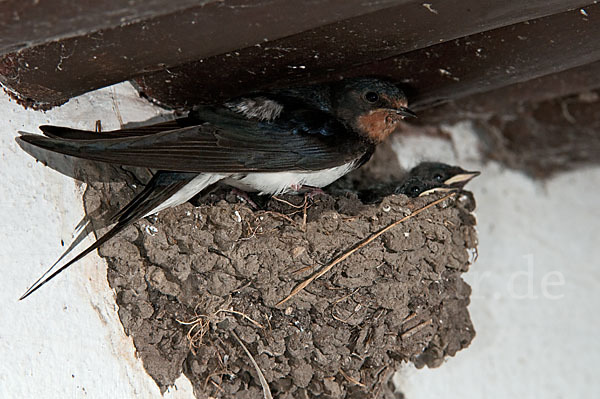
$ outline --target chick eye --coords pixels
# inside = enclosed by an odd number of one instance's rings
[[[370,91],[368,93],[367,91],[364,95],[365,100],[370,103],[375,103],[379,100],[379,96],[376,92]]]
[[[421,190],[422,189],[418,186],[412,186],[409,188],[409,192],[414,195],[416,195],[420,194]]]
[[[439,174],[435,174],[434,176],[434,180],[439,181],[437,182],[442,181],[443,177],[442,175],[438,173]]]

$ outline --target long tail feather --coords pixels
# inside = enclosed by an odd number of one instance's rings
[[[201,175],[190,173],[157,172],[142,192],[135,197],[119,214],[116,224],[112,228],[74,258],[48,276],[65,254],[21,296],[20,300],[25,299],[66,269],[109,240],[137,220],[160,209],[164,209],[163,203],[170,201],[173,206],[185,201],[204,188],[219,180],[222,176],[212,175]],[[172,197],[181,190],[184,192],[177,201],[173,201]],[[193,187],[185,187],[192,183]]]
[[[18,300],[23,300],[36,291],[59,274],[73,264],[88,254],[96,249],[111,238],[117,234],[134,221],[128,221],[128,223],[118,223],[110,230],[93,244],[80,253],[74,258],[49,276],[44,278],[46,273],[31,286]]]

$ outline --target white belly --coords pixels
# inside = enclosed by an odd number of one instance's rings
[[[279,194],[294,190],[298,187],[303,185],[317,187],[323,187],[333,182],[354,169],[355,161],[340,166],[318,171],[308,171],[304,172],[300,171],[262,173],[250,173],[240,178],[234,177],[224,180],[225,183],[245,191],[257,191],[262,194]]]
[[[272,194],[274,195],[297,190],[302,186],[323,187],[330,184],[355,168],[356,160],[343,165],[319,171],[311,171],[303,172],[299,171],[260,173],[250,173],[246,175],[231,176],[219,174],[202,173],[197,176],[173,195],[151,211],[146,214],[146,216],[153,214],[170,207],[176,206],[187,201],[208,186],[220,180],[227,184],[245,191],[257,191],[261,194]]]
[[[176,206],[188,201],[194,196],[210,185],[226,177],[226,175],[211,174],[203,173],[197,176],[178,191],[144,216],[151,215],[165,209]]]

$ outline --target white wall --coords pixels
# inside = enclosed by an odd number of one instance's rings
[[[19,131],[38,132],[37,125],[50,123],[75,127],[94,129],[95,121],[99,119],[106,130],[119,127],[116,106],[125,121],[145,120],[157,115],[157,109],[141,99],[129,84],[122,85],[85,95],[47,113],[22,109],[4,93],[0,94],[0,244],[0,267],[2,278],[0,293],[0,398],[48,398],[161,398],[158,387],[145,372],[140,360],[135,357],[132,341],[124,333],[117,316],[115,300],[106,280],[106,264],[94,252],[26,300],[17,301],[24,292],[62,252],[61,239],[68,245],[71,241],[73,230],[84,214],[81,199],[82,189],[76,182],[42,165],[20,149],[14,139]],[[182,379],[166,398],[193,398],[188,380]]]
[[[437,370],[417,370],[407,365],[395,377],[409,399],[436,398],[563,398],[600,397],[600,381],[595,374],[595,357],[600,354],[600,342],[596,337],[600,325],[599,298],[600,268],[599,199],[600,167],[561,175],[545,183],[536,182],[518,173],[505,170],[493,163],[482,166],[476,146],[476,141],[468,123],[449,128],[456,148],[434,139],[396,140],[400,161],[409,164],[416,160],[433,159],[455,162],[484,173],[468,185],[477,197],[480,247],[479,258],[465,278],[473,287],[471,314],[478,334],[471,346]],[[163,112],[140,99],[128,83],[82,96],[48,113],[23,109],[0,93],[0,268],[3,278],[0,293],[0,398],[160,398],[159,389],[146,374],[118,320],[113,294],[106,282],[106,264],[94,253],[26,300],[19,302],[18,298],[62,252],[61,239],[68,245],[74,228],[83,216],[81,189],[76,182],[36,162],[16,145],[14,138],[19,130],[36,132],[38,125],[48,123],[91,129],[99,118],[105,130],[119,127],[118,112],[125,121],[146,120]],[[184,377],[165,397],[192,398],[191,387]]]
[[[588,168],[559,175],[546,182],[536,182],[520,173],[504,169],[494,162],[483,166],[479,159],[475,136],[467,122],[446,129],[454,140],[454,147],[434,139],[396,139],[394,144],[403,159],[425,157],[435,149],[436,158],[482,171],[482,175],[470,182],[468,188],[476,194],[479,242],[479,258],[464,277],[473,289],[470,311],[477,334],[470,347],[449,359],[440,368],[418,370],[406,365],[394,378],[408,399],[445,398],[600,398],[600,382],[596,364],[600,351],[600,342],[597,338],[600,322],[600,167]]]

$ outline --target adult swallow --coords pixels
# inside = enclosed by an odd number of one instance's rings
[[[423,162],[410,170],[402,180],[381,185],[373,189],[366,190],[359,192],[359,197],[363,203],[369,204],[381,202],[384,196],[394,194],[403,194],[412,198],[428,195],[437,192],[445,192],[461,190],[472,179],[480,174],[478,171],[470,172],[459,167],[437,162]]]
[[[57,275],[111,238],[138,219],[185,202],[211,184],[222,181],[239,189],[267,194],[277,194],[299,190],[302,186],[323,187],[368,161],[376,146],[395,130],[397,123],[406,117],[415,117],[414,113],[408,109],[406,96],[398,87],[387,81],[371,78],[357,78],[326,84],[252,94],[234,99],[218,106],[202,106],[191,111],[187,117],[150,126],[99,133],[54,126],[39,126],[44,136],[24,133],[16,140],[54,152],[95,161],[150,168],[157,171],[141,193],[114,216],[115,225],[94,243],[47,277],[43,276],[20,298],[25,298]]]

